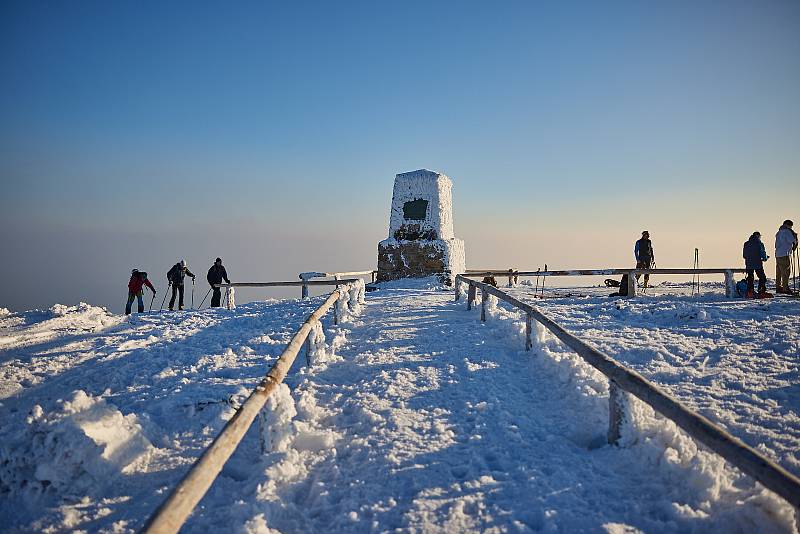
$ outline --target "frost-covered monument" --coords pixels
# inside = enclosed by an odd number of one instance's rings
[[[423,169],[396,175],[389,224],[389,238],[378,243],[378,281],[394,280],[399,278],[437,275],[448,284],[457,274],[465,271],[465,253],[463,240],[455,238],[453,230],[452,201],[452,180],[443,174]]]

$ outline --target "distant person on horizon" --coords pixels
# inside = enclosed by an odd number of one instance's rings
[[[215,284],[222,284],[223,278],[226,283],[230,284],[225,267],[222,264],[221,258],[217,257],[214,263],[207,273],[207,282],[211,285],[213,292],[210,305],[212,307],[219,307],[221,302],[221,292],[220,288],[215,286]]]
[[[155,297],[156,291],[154,287],[147,278],[147,273],[138,271],[138,269],[132,269],[128,286],[129,292],[125,312],[126,316],[130,314],[134,299],[138,299],[138,313],[144,313],[143,290],[143,286],[149,287]]]
[[[637,269],[651,269],[654,263],[654,253],[651,241],[649,237],[649,232],[645,230],[642,233],[642,238],[636,241],[634,250]],[[644,287],[647,288],[649,281],[649,274],[644,274]],[[640,274],[636,274],[636,280],[638,281]]]
[[[173,310],[177,294],[179,294],[179,310],[183,310],[184,298],[184,279],[186,275],[190,276],[194,282],[195,275],[189,270],[185,260],[181,260],[177,263],[167,272],[167,277],[172,287],[172,292],[169,304],[169,310]]]
[[[763,267],[763,262],[768,260],[764,245],[761,241],[761,233],[756,230],[743,245],[743,256],[747,273],[747,289],[746,298],[752,298],[770,296],[766,291],[766,276]],[[759,276],[759,282],[758,295],[754,295],[754,272]]]
[[[776,234],[775,239],[776,273],[776,293],[788,294],[792,292],[789,290],[790,267],[790,257],[793,251],[797,249],[798,245],[798,235],[793,230],[793,221],[786,219]]]

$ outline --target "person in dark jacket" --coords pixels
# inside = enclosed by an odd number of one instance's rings
[[[747,273],[747,297],[750,298],[754,297],[754,273],[758,275],[759,279],[759,283],[758,294],[766,294],[766,276],[763,267],[763,262],[768,260],[764,245],[761,241],[761,233],[756,230],[743,245],[743,256]]]
[[[215,287],[215,284],[221,284],[223,280],[227,283],[230,284],[225,267],[222,264],[222,260],[218,256],[207,274],[207,281],[212,287],[213,292],[210,307],[219,307],[221,300],[221,291],[219,287]]]
[[[648,231],[643,231],[641,239],[636,241],[634,250],[637,269],[651,269],[654,263],[654,253],[651,240],[650,240]],[[644,274],[644,288],[648,287],[649,279],[649,274]],[[637,273],[636,277],[637,281],[641,275]]]
[[[130,314],[134,299],[138,299],[138,313],[144,313],[143,290],[143,286],[147,286],[153,292],[154,297],[156,293],[155,288],[147,278],[147,273],[138,271],[138,269],[133,269],[131,275],[128,286],[129,292],[125,312],[126,316]]]
[[[176,295],[179,295],[179,310],[183,310],[184,298],[184,278],[188,275],[194,282],[195,275],[189,270],[185,260],[182,260],[176,264],[167,272],[167,277],[172,287],[172,292],[169,304],[169,310],[173,310],[176,297]]]

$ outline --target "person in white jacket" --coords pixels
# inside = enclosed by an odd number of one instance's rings
[[[789,287],[790,267],[790,257],[792,253],[798,246],[798,235],[792,230],[793,222],[790,220],[786,220],[779,229],[775,238],[776,276],[776,293],[790,293]]]

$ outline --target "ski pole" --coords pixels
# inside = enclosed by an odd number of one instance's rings
[[[192,278],[192,284],[191,303],[191,308],[194,309],[194,296],[195,280],[196,279]]]
[[[209,294],[211,293],[212,289],[211,287],[203,298],[199,306],[198,305],[198,309],[202,309],[202,306]]]
[[[171,286],[171,280],[168,285],[168,289],[165,292],[164,298],[163,298],[161,307],[159,311],[162,311],[166,300],[167,294],[168,293]]]
[[[148,312],[151,312],[152,310],[153,303],[156,295],[155,291],[154,291],[152,296],[151,301]]]

